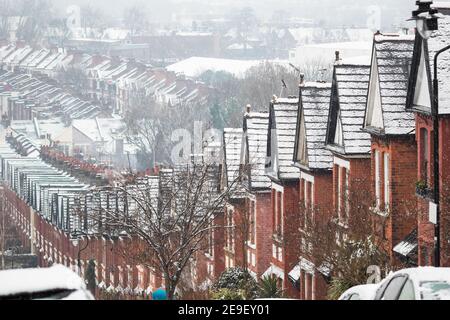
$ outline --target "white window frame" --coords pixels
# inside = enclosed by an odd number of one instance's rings
[[[391,201],[390,196],[390,157],[389,153],[384,153],[384,199],[385,207],[386,211],[388,211],[390,206]]]
[[[375,189],[376,205],[376,209],[380,210],[381,204],[381,175],[380,177],[381,172],[380,163],[381,162],[380,151],[376,149],[374,154],[375,160]]]

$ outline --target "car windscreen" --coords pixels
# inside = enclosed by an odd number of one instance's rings
[[[430,281],[426,282],[420,282],[420,292],[422,300],[450,300],[450,281]]]

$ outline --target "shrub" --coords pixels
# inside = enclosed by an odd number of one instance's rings
[[[216,291],[211,296],[213,300],[246,300],[245,290],[240,290],[228,289],[224,288]]]
[[[217,293],[220,297],[222,289],[227,289],[227,292],[222,292],[222,294],[226,294],[235,297],[244,297],[245,300],[249,300],[253,299],[257,296],[258,288],[257,282],[255,280],[248,271],[242,268],[230,268],[223,273],[212,287],[212,294],[214,297]]]
[[[261,279],[258,288],[258,294],[259,298],[268,299],[273,299],[282,298],[283,296],[283,290],[279,287],[278,280],[276,277],[272,276],[266,276]]]

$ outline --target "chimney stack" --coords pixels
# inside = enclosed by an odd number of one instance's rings
[[[306,74],[302,73],[300,75],[300,82],[299,86],[302,87],[306,86],[305,85],[305,75]]]
[[[341,60],[340,55],[340,51],[335,51],[335,62],[337,65],[340,61]]]

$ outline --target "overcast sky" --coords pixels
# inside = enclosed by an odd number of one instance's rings
[[[170,19],[176,14],[177,16],[192,13],[203,14],[207,13],[214,14],[226,13],[247,6],[252,7],[260,19],[268,19],[276,10],[282,10],[290,14],[311,18],[321,21],[334,23],[361,24],[366,18],[371,6],[377,6],[381,13],[383,25],[406,20],[415,6],[415,0],[252,0],[248,1],[236,0],[94,0],[53,0],[55,5],[61,10],[72,4],[79,5],[89,4],[100,8],[109,15],[119,16],[125,8],[135,4],[145,7],[151,19],[165,20]]]

